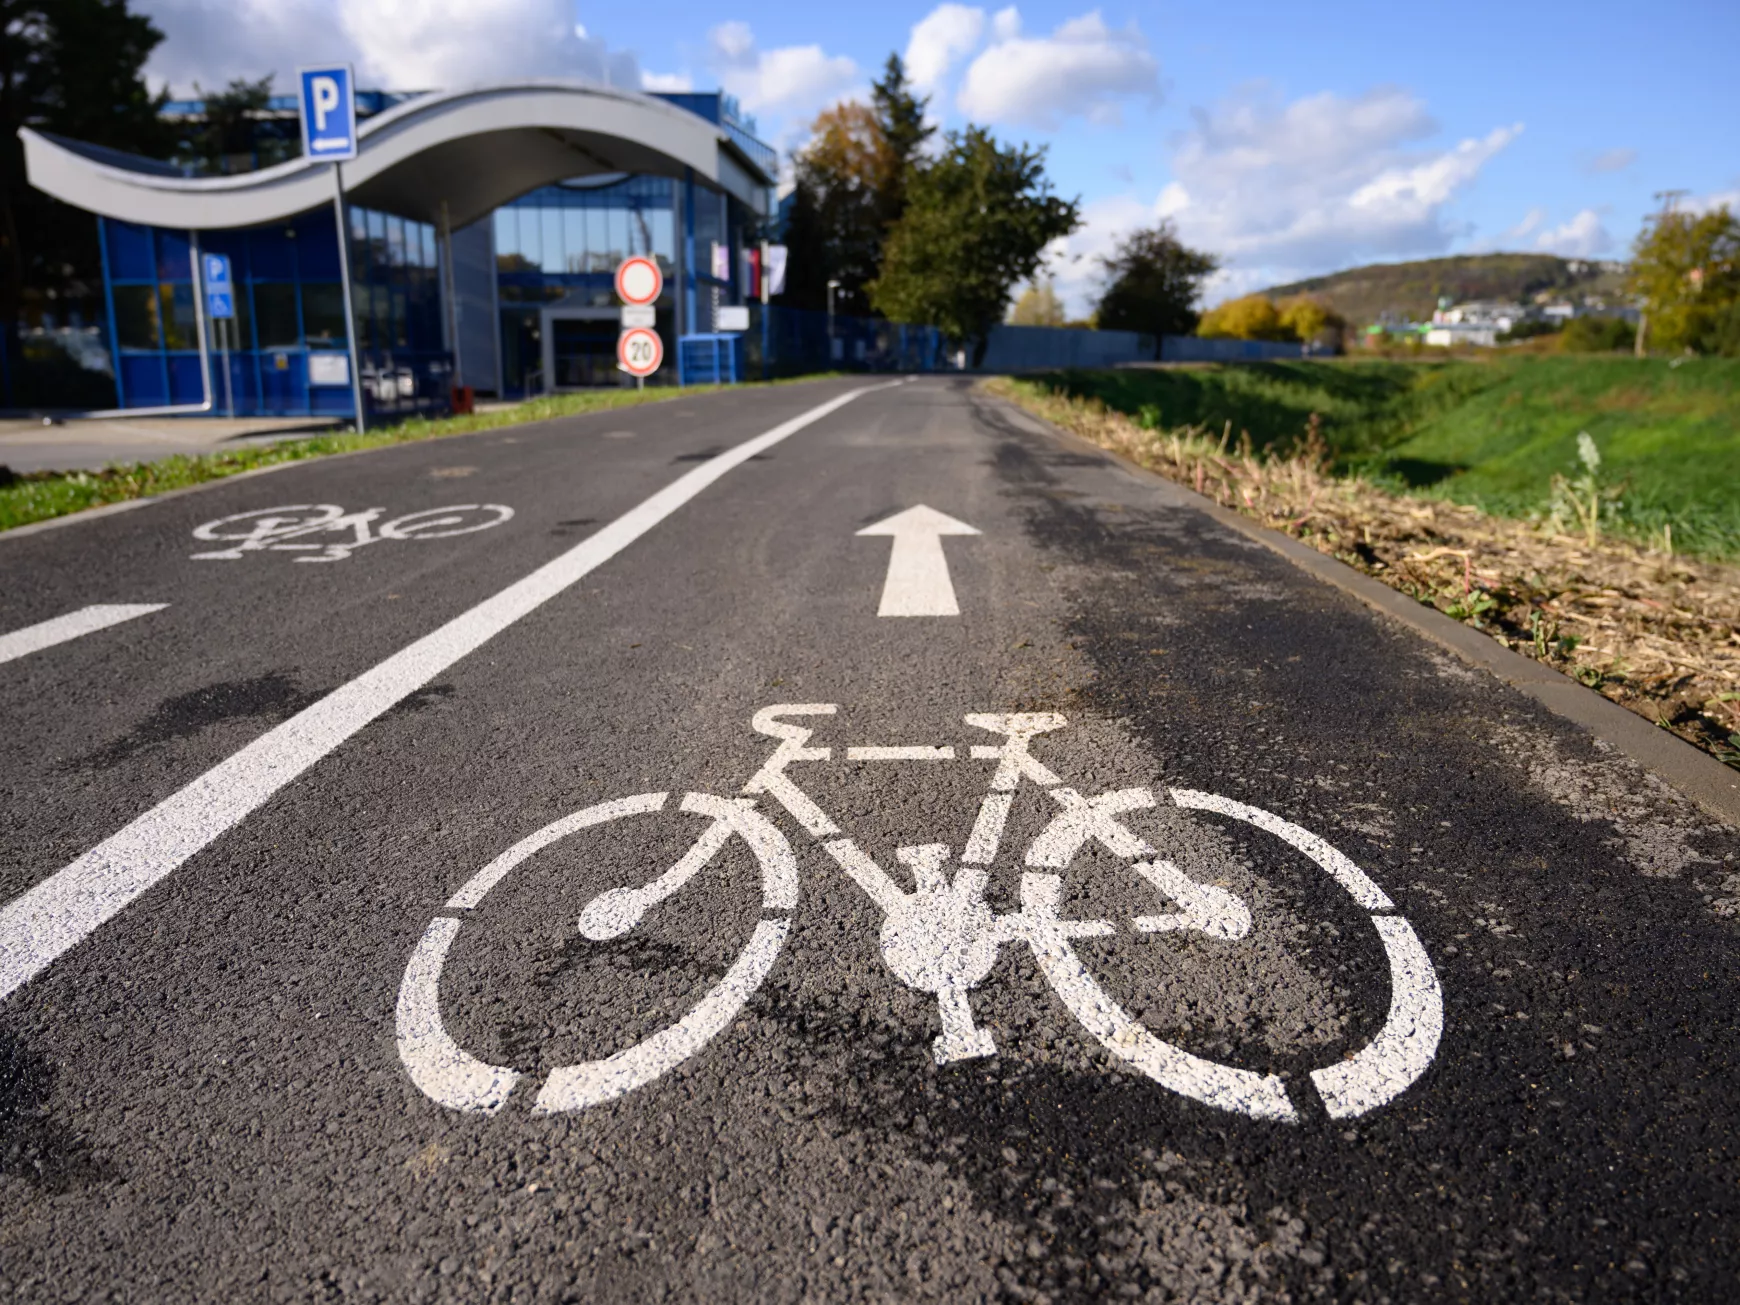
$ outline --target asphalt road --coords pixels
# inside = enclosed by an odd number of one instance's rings
[[[946,379],[874,387],[840,380],[699,398],[308,463],[0,544],[0,959],[0,1293],[27,1300],[1731,1300],[1740,1292],[1735,983],[1740,975],[1740,840],[1625,758],[1205,517],[1177,495]],[[290,533],[311,505],[382,509],[366,546],[313,549],[356,533]],[[858,533],[920,504],[980,532],[929,538]],[[155,608],[54,643],[35,626],[117,603]],[[276,509],[277,525],[206,528],[227,516]]]

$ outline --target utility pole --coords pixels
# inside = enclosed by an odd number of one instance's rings
[[[1653,197],[1662,205],[1658,218],[1658,225],[1673,213],[1678,200],[1689,192],[1684,189],[1671,189],[1655,193]],[[1640,308],[1638,324],[1634,345],[1634,356],[1640,358],[1646,357],[1648,317],[1647,308]]]

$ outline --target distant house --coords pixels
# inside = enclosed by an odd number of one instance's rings
[[[1445,347],[1461,344],[1485,347],[1495,347],[1500,330],[1509,330],[1508,325],[1502,328],[1493,323],[1461,322],[1436,322],[1425,331],[1424,341],[1427,345]]]
[[[1496,332],[1509,331],[1517,324],[1532,317],[1532,311],[1519,303],[1491,300],[1474,300],[1437,310],[1433,315],[1433,326],[1468,326],[1491,327]]]

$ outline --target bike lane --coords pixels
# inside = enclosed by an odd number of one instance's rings
[[[7,725],[0,760],[0,899],[11,897],[332,689],[562,553],[708,457],[850,387],[826,382],[782,389],[747,405],[740,395],[705,396],[305,463],[212,486],[115,515],[16,538],[0,537],[0,561],[10,582],[0,592],[0,634],[106,604],[154,605],[159,609],[0,664],[0,717]],[[242,541],[201,539],[194,532],[236,514],[323,503],[348,510],[384,509],[367,530],[376,540],[335,561],[302,561],[312,550],[246,549],[239,558],[201,558]],[[475,503],[504,505],[514,516],[486,529],[445,537],[380,538],[382,526],[412,514]],[[401,709],[414,710],[443,689],[436,683]],[[356,540],[353,531],[280,541]],[[495,519],[474,511],[457,525]]]
[[[25,1128],[8,1164],[13,1243],[69,1291],[122,1277],[184,1295],[533,1296],[815,1298],[1107,1294],[1122,1287],[1177,1296],[1563,1294],[1645,1284],[1664,1295],[1732,1269],[1709,1237],[1729,1217],[1730,1091],[1719,1075],[1733,1017],[1708,978],[1734,973],[1732,925],[1698,887],[1719,882],[1735,843],[1567,730],[1141,483],[935,381],[868,397],[741,469],[597,573],[599,594],[552,602],[449,671],[450,694],[377,722],[19,994],[5,1012]],[[585,805],[647,791],[738,793],[775,745],[749,719],[780,702],[836,705],[810,741],[835,755],[788,771],[870,860],[912,886],[900,849],[942,843],[964,857],[998,763],[969,753],[999,739],[967,713],[1060,714],[1030,752],[1085,799],[1130,788],[1208,790],[1294,819],[1353,857],[1414,923],[1443,983],[1448,1028],[1426,1077],[1370,1115],[1332,1121],[1298,1091],[1299,1121],[1258,1120],[1169,1091],[1114,1059],[1060,1002],[1029,951],[1005,944],[968,1002],[998,1054],[937,1065],[938,1000],[890,973],[881,910],[807,829],[763,799],[797,856],[798,906],[772,912],[740,840],[627,936],[600,945],[573,923],[600,891],[643,883],[678,859],[706,821],[665,811],[554,845],[502,880],[462,925],[441,988],[448,1033],[474,1053],[528,1072],[499,1115],[454,1112],[412,1086],[395,1045],[396,1002],[417,939],[465,881],[521,838]],[[1198,930],[1119,934],[1078,948],[1111,996],[1180,1048],[1295,1081],[1365,1043],[1383,1022],[1391,975],[1369,913],[1311,863],[1241,825],[1158,802],[1123,819],[1195,882],[1221,888],[1250,907],[1251,931],[1230,944]],[[742,1016],[691,1058],[636,1092],[578,1112],[531,1113],[552,1067],[605,1054],[675,1019],[730,966],[762,920],[788,913],[791,937]],[[890,543],[856,532],[922,502],[982,531],[945,542],[959,618],[878,618]],[[1178,907],[1106,848],[1087,844],[1064,866],[1064,915],[1125,922]],[[1017,786],[984,895],[998,915],[1020,906],[1020,875],[1061,804],[1030,774]],[[955,761],[846,754],[852,748],[955,749]]]

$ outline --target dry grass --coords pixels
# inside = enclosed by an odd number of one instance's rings
[[[1358,479],[1328,475],[1326,450],[1313,427],[1290,449],[1262,459],[1228,430],[1150,430],[1096,401],[1072,400],[1012,381],[988,381],[992,391],[1067,429],[1363,571],[1477,629],[1517,652],[1546,663],[1740,769],[1740,567],[1672,556],[1670,536],[1651,549],[1608,537],[1595,541],[1552,532],[1551,527],[1487,515],[1475,508],[1388,493]]]

